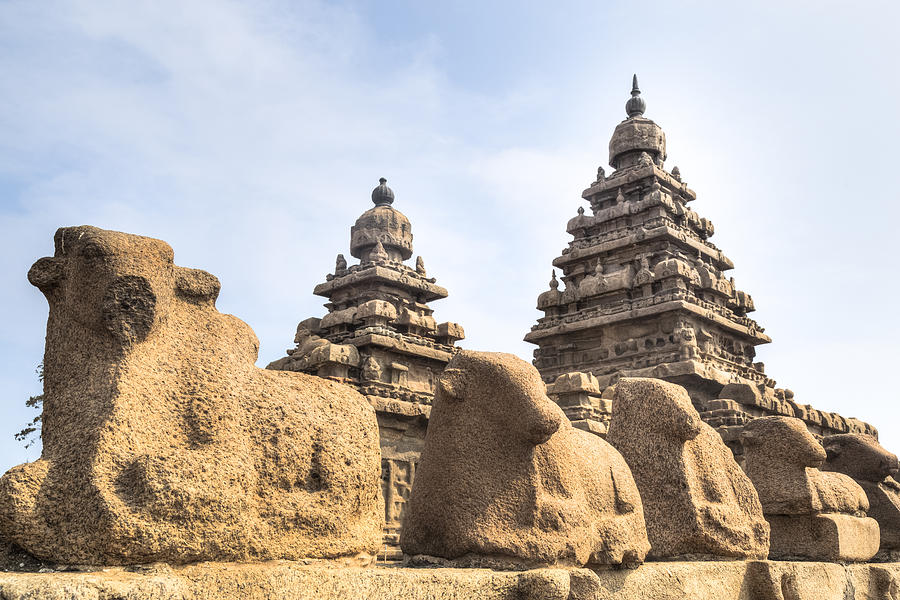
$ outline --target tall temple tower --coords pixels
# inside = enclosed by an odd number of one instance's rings
[[[646,108],[635,76],[626,108],[627,118],[616,127],[609,144],[609,164],[614,170],[608,177],[600,166],[596,180],[581,195],[590,203],[591,215],[579,206],[577,215],[568,222],[567,230],[574,238],[552,264],[562,271],[563,291],[554,270],[548,290],[538,296],[537,307],[545,314],[524,338],[540,347],[534,352],[534,363],[548,384],[551,396],[577,398],[577,403],[560,402],[571,418],[586,424],[604,420],[600,391],[622,376],[658,377],[686,387],[697,409],[738,452],[736,437],[748,419],[766,414],[784,414],[803,418],[815,434],[854,431],[875,432],[874,428],[862,422],[797,404],[790,390],[776,389],[763,364],[755,361],[756,346],[772,341],[748,314],[755,309],[750,295],[738,289],[726,273],[735,266],[710,240],[715,230],[712,223],[687,207],[697,196],[682,180],[679,169],[665,170],[666,138],[660,126],[643,116]],[[602,434],[605,429],[585,426]]]
[[[334,272],[313,289],[313,293],[328,299],[328,313],[322,318],[308,318],[298,325],[295,339],[296,347],[287,351],[287,356],[271,363],[267,368],[305,372],[340,381],[358,389],[375,408],[379,425],[382,456],[382,484],[386,507],[386,544],[388,557],[399,557],[399,535],[405,504],[408,499],[430,412],[436,378],[456,352],[455,343],[465,337],[462,327],[455,323],[436,323],[429,302],[447,297],[448,291],[427,276],[422,257],[417,257],[415,268],[405,265],[413,253],[411,225],[407,217],[393,207],[394,193],[383,178],[371,194],[375,206],[362,214],[351,228],[350,253],[361,262],[349,267],[343,255],[338,253]]]

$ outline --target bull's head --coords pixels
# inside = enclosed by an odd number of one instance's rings
[[[533,445],[544,443],[558,430],[564,417],[560,409],[547,397],[544,384],[535,368],[517,357],[509,354],[468,351],[460,351],[450,362],[438,379],[438,395],[452,403],[463,403],[457,409],[466,411],[473,419],[489,419],[498,423],[501,428]]]
[[[640,424],[643,432],[659,434],[663,439],[686,441],[697,437],[701,430],[701,420],[687,392],[683,387],[657,379],[641,378],[622,378],[615,385],[615,392],[613,404],[613,420],[617,422],[616,413],[621,415],[620,420],[634,424]]]
[[[883,448],[874,437],[856,434],[841,434],[825,437],[823,442],[827,455],[826,468],[844,473],[858,480],[879,482],[890,476],[896,475],[899,466],[897,456]]]
[[[165,315],[169,304],[176,298],[195,303],[214,302],[219,290],[219,282],[215,277],[203,271],[176,267],[173,263],[173,251],[169,245],[160,240],[85,226],[58,229],[54,238],[56,254],[38,260],[29,271],[28,280],[44,293],[53,310],[63,319],[70,319],[91,331],[110,335],[124,346],[144,341]]]
[[[800,419],[782,416],[770,416],[756,419],[745,425],[741,435],[742,444],[746,447],[759,447],[764,449],[776,439],[781,453],[780,460],[800,466],[817,468],[825,461],[826,457],[825,449],[808,430]],[[789,448],[789,452],[784,453],[783,448]]]

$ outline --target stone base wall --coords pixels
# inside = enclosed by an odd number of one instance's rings
[[[109,568],[90,572],[0,573],[0,597],[9,600],[41,599],[94,600],[132,599],[151,600],[194,600],[218,598],[233,600],[452,600],[472,599],[487,600],[878,600],[897,598],[900,593],[900,563],[841,564],[806,562],[745,561],[665,562],[647,563],[634,570],[544,569],[508,571],[474,568],[347,567],[323,562],[307,564],[279,560],[256,564],[203,563],[177,568],[161,564],[129,569]]]

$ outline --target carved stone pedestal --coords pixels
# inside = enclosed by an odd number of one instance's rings
[[[841,514],[807,515],[783,516],[766,515],[770,525],[770,549],[769,558],[775,560],[797,560],[860,562],[868,560],[878,552],[880,539],[878,523],[874,519]]]

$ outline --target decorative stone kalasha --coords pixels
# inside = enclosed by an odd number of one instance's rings
[[[460,351],[441,375],[426,439],[401,536],[401,546],[405,554],[438,556],[449,559],[500,558],[531,564],[638,564],[649,551],[640,495],[626,463],[617,451],[601,438],[573,427],[558,406],[547,397],[539,373],[530,365],[510,354]]]
[[[248,325],[215,309],[220,282],[208,272],[175,266],[171,246],[159,240],[84,226],[60,229],[55,235],[55,257],[37,260],[28,277],[46,296],[50,306],[44,362],[43,451],[40,460],[14,467],[0,479],[0,535],[39,558],[55,562],[93,564],[323,558],[375,554],[379,550],[383,509],[379,492],[379,453],[375,412],[355,389],[305,374],[267,371],[255,367],[259,342]]]
[[[624,378],[617,383],[607,439],[623,456],[631,469],[641,494],[652,558],[669,558],[688,555],[763,558],[768,554],[769,530],[756,492],[717,433],[701,420],[684,388],[658,379]]]
[[[754,420],[745,427],[742,435],[746,471],[757,490],[765,515],[771,526],[771,544],[769,557],[773,559],[793,559],[849,561],[865,561],[873,557],[879,550],[879,527],[877,522],[864,514],[870,507],[865,492],[852,478],[841,473],[819,471],[826,459],[826,452],[799,419],[786,417],[766,417]]]
[[[880,529],[880,555],[887,559],[900,550],[900,485],[894,477],[898,471],[898,461],[897,456],[887,451],[873,437],[861,435],[844,434],[826,437],[822,442],[828,457],[821,469],[843,473],[853,478],[864,490],[869,503],[867,515],[877,521]]]
[[[328,313],[322,318],[308,318],[298,325],[294,348],[287,351],[287,356],[270,363],[268,369],[297,371],[327,377],[354,387],[362,393],[377,411],[382,459],[382,486],[385,499],[385,548],[382,556],[399,559],[399,532],[423,443],[434,392],[435,379],[456,352],[454,344],[465,337],[463,329],[458,323],[437,323],[428,302],[446,297],[448,291],[427,277],[423,257],[417,257],[414,268],[404,264],[413,254],[411,225],[407,217],[393,207],[395,196],[383,177],[372,193],[374,207],[362,214],[351,228],[350,251],[361,263],[349,266],[342,253],[337,256],[334,274],[326,275],[326,281],[315,287],[314,294],[328,298]]]
[[[878,436],[875,428],[865,423],[795,403],[791,391],[778,389],[756,358],[756,346],[772,341],[749,315],[755,308],[750,295],[738,289],[726,273],[735,266],[710,240],[715,231],[712,223],[687,207],[697,196],[683,180],[678,167],[665,171],[666,137],[660,126],[643,116],[646,106],[635,77],[626,109],[628,117],[616,127],[609,144],[609,163],[615,170],[607,176],[602,167],[582,197],[590,203],[591,215],[582,206],[566,226],[573,239],[552,264],[562,270],[563,290],[554,270],[549,289],[539,295],[536,307],[544,313],[524,339],[537,345],[533,361],[548,385],[570,372],[592,373],[602,391],[621,377],[652,377],[671,381],[685,387],[702,418],[717,430],[735,454],[740,454],[740,427],[753,418],[770,414],[800,417],[815,434],[864,433]],[[721,392],[730,383],[755,390],[741,400]],[[606,417],[594,413],[590,420],[602,422]]]

